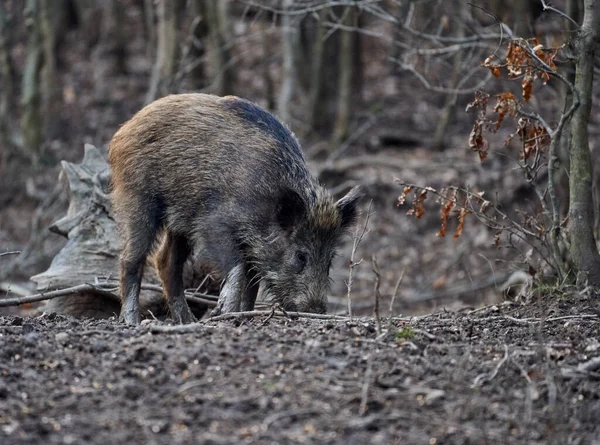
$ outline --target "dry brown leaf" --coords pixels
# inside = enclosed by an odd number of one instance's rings
[[[457,229],[454,235],[454,238],[458,238],[461,235],[464,228],[466,214],[470,213],[467,209],[463,208],[461,208],[459,212],[458,221],[459,221]]]

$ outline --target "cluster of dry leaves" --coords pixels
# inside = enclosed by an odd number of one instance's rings
[[[417,218],[421,218],[425,213],[424,203],[429,193],[435,194],[438,198],[436,202],[440,205],[441,221],[441,226],[440,231],[436,235],[440,237],[445,237],[449,220],[452,213],[457,214],[458,224],[453,237],[458,238],[463,232],[466,216],[474,211],[482,214],[491,203],[483,198],[484,192],[476,193],[454,187],[443,188],[440,192],[431,187],[420,187],[413,184],[406,184],[396,178],[397,183],[403,186],[403,190],[397,201],[398,206],[405,204],[407,195],[414,190],[413,198],[411,207],[407,212],[408,215],[413,215]],[[479,210],[474,210],[475,203],[479,206]]]
[[[538,158],[544,152],[550,143],[550,136],[542,123],[529,113],[522,113],[522,104],[513,93],[505,92],[495,95],[496,103],[493,109],[494,119],[488,117],[488,103],[491,95],[478,90],[473,101],[467,106],[466,112],[473,108],[477,110],[477,116],[469,138],[469,147],[478,154],[482,161],[487,157],[489,144],[485,137],[485,132],[496,133],[507,116],[517,120],[515,131],[506,138],[505,147],[517,136],[521,142],[520,160],[526,162],[533,154]],[[522,94],[525,103],[531,99],[533,92],[533,83],[538,78],[545,85],[556,70],[555,60],[560,48],[546,49],[536,38],[512,40],[508,43],[505,57],[492,54],[482,64],[496,77],[501,76],[501,69],[506,68],[509,79],[521,78]],[[454,187],[445,188],[438,192],[430,187],[421,187],[395,180],[404,188],[397,201],[398,206],[405,204],[408,194],[414,191],[411,207],[406,214],[421,218],[425,213],[424,203],[429,193],[437,194],[441,217],[441,227],[437,235],[443,238],[446,234],[449,219],[452,213],[457,214],[458,224],[453,238],[458,238],[463,232],[466,216],[470,213],[477,212],[480,216],[489,205],[489,201],[483,199],[483,192],[475,193]]]
[[[540,154],[550,142],[550,137],[546,129],[539,121],[520,112],[521,104],[511,92],[504,92],[496,95],[496,103],[493,109],[496,119],[492,119],[487,116],[487,108],[490,95],[478,90],[473,101],[467,106],[466,111],[474,107],[477,111],[477,117],[470,135],[469,142],[470,148],[479,154],[481,161],[487,157],[489,145],[484,136],[486,131],[494,133],[499,129],[501,124],[507,116],[514,118],[518,117],[516,129],[505,141],[505,145],[509,144],[514,137],[518,136],[521,142],[520,159],[526,161],[534,154]],[[501,68],[506,68],[509,78],[516,78],[521,77],[522,95],[525,103],[531,99],[533,92],[533,84],[536,79],[540,79],[545,85],[556,70],[555,60],[560,48],[547,49],[540,44],[536,38],[524,40],[520,39],[509,42],[505,57],[500,57],[495,54],[488,57],[482,64],[492,72],[495,77],[499,77],[501,73]]]

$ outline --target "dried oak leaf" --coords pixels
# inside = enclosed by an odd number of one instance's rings
[[[497,95],[497,102],[494,108],[494,112],[498,114],[498,120],[496,123],[496,130],[499,128],[501,123],[504,119],[507,114],[510,116],[515,117],[517,114],[517,103],[513,94],[509,92],[504,92],[504,93]]]
[[[427,197],[428,189],[423,189],[415,198],[413,202],[413,207],[406,213],[410,215],[414,214],[419,220],[424,214],[425,212],[424,206],[424,202]]]
[[[465,220],[466,215],[471,212],[468,210],[464,208],[461,208],[459,212],[458,221],[459,221],[456,232],[455,231],[454,238],[458,238],[461,235],[464,228]]]
[[[514,78],[522,74],[523,68],[529,64],[530,60],[529,56],[520,46],[517,42],[510,42],[508,48],[506,59],[509,78]]]
[[[497,79],[500,75],[500,66],[492,63],[493,59],[494,59],[494,55],[489,55],[481,65],[487,68],[490,69],[491,72]]]
[[[440,230],[437,234],[438,237],[445,237],[447,226],[447,222],[451,211],[454,205],[454,201],[455,191],[451,188],[448,193],[446,202],[441,201],[441,226]]]
[[[404,204],[405,203],[407,194],[413,189],[413,186],[409,185],[410,186],[405,186],[403,189],[403,191],[397,200],[397,206],[400,206]]]
[[[522,92],[524,100],[527,101],[532,97],[533,85],[535,78],[534,74],[532,73],[530,69],[528,69],[526,74],[523,78],[521,83],[522,85]]]
[[[487,107],[488,102],[490,95],[481,91],[476,91],[474,100],[466,106],[465,112],[468,112],[472,108],[477,108],[480,113],[480,117],[484,117],[486,115]]]
[[[477,119],[470,134],[469,139],[469,147],[474,151],[478,153],[481,161],[482,161],[487,157],[488,149],[489,144],[488,143],[483,136],[484,126],[485,122],[479,119]]]

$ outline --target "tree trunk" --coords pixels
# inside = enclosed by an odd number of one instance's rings
[[[41,73],[43,65],[43,53],[44,49],[40,14],[40,0],[27,0],[25,13],[28,33],[27,52],[27,57],[22,80],[21,104],[22,110],[20,125],[25,149],[36,163],[38,160],[43,139],[41,106]]]
[[[558,146],[558,161],[554,164],[556,169],[555,178],[555,186],[558,197],[560,210],[559,211],[562,218],[567,216],[569,209],[569,176],[570,162],[569,158],[570,154],[571,132],[568,125],[561,134],[560,142]],[[566,14],[578,23],[580,22],[579,0],[567,0]],[[572,96],[570,88],[561,82],[561,94],[565,112],[572,106]],[[575,83],[575,67],[573,63],[567,60],[564,64],[565,70],[564,76],[573,84]],[[568,32],[564,40],[569,40],[575,35],[576,29],[575,25],[570,21],[565,21]]]
[[[10,20],[2,2],[0,2],[0,101],[0,146],[4,147],[0,161],[0,166],[5,165],[14,148],[13,145],[13,129],[11,113],[14,87],[14,66],[10,55],[11,41],[11,33]]]
[[[433,149],[440,151],[444,150],[445,146],[446,134],[452,115],[454,111],[457,99],[457,94],[447,94],[445,104],[441,116],[435,131],[433,140],[431,145]],[[466,3],[461,0],[455,0],[455,9],[458,14],[456,29],[456,35],[461,38],[465,36],[465,23],[467,16]],[[456,88],[462,73],[462,69],[463,53],[459,49],[454,56],[453,63],[452,75],[449,87],[453,89]]]
[[[272,76],[270,71],[271,53],[272,55],[271,44],[272,34],[268,31],[269,26],[265,22],[262,26],[262,47],[263,51],[262,66],[262,71],[265,87],[265,95],[267,103],[267,109],[271,110],[275,110],[275,90]]]
[[[191,3],[192,13],[195,23],[193,31],[190,53],[194,67],[191,72],[191,76],[193,80],[194,86],[198,89],[204,88],[207,84],[205,65],[203,59],[206,52],[206,42],[208,35],[208,30],[206,14],[205,0],[196,0]]]
[[[153,57],[154,53],[154,49],[156,44],[156,29],[154,17],[154,0],[143,0],[144,25],[146,33],[146,52],[148,57]]]
[[[282,67],[282,84],[278,100],[278,114],[281,120],[288,124],[292,121],[290,111],[292,98],[294,93],[296,81],[295,68],[296,64],[295,59],[296,54],[294,41],[297,37],[297,30],[291,16],[285,13],[282,18],[282,56],[283,60]],[[290,10],[293,5],[293,0],[284,0],[283,6],[285,10]]]
[[[322,122],[322,118],[325,116],[324,111],[325,110],[324,99],[326,96],[323,92],[324,83],[323,80],[323,62],[326,43],[324,39],[326,30],[323,22],[326,16],[327,11],[324,7],[319,13],[318,17],[318,21],[316,25],[316,38],[313,44],[307,46],[312,46],[312,51],[313,57],[311,61],[311,71],[309,84],[310,86],[310,99],[309,128],[312,130],[316,128],[318,122]]]
[[[211,44],[211,56],[214,73],[213,89],[213,93],[221,96],[233,94],[235,78],[232,66],[231,49],[233,45],[233,39],[230,29],[230,22],[228,16],[228,0],[206,0],[205,4],[207,23]]]
[[[112,76],[118,73],[125,73],[126,69],[126,40],[124,30],[124,9],[120,0],[107,0],[103,5],[101,28],[102,28],[100,37],[92,56],[94,61],[93,67],[94,73],[95,99],[99,102],[110,100],[112,86],[110,82]]]
[[[180,2],[173,0],[159,0],[157,7],[157,16],[158,20],[157,31],[157,47],[156,60],[152,72],[149,90],[146,97],[146,105],[158,98],[173,92],[172,88],[174,77],[177,71],[177,63],[179,52],[177,34],[179,27],[179,12]]]
[[[333,139],[333,145],[338,146],[348,135],[351,117],[352,99],[353,60],[355,40],[354,35],[356,31],[350,30],[343,30],[341,36],[341,44],[339,58],[339,69],[337,113]],[[357,24],[357,14],[354,6],[347,6],[342,22],[345,26],[354,28]]]
[[[592,229],[593,216],[592,193],[592,168],[588,137],[588,129],[592,100],[595,50],[600,33],[600,3],[596,0],[584,0],[583,23],[576,44],[576,68],[575,87],[579,94],[580,103],[571,120],[570,187],[569,233],[571,257],[578,271],[578,282],[583,283],[587,281],[591,285],[600,287],[600,257]]]

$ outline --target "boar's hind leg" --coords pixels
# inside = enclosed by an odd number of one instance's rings
[[[175,322],[185,324],[195,321],[193,316],[185,299],[183,281],[183,271],[184,265],[190,253],[190,248],[189,243],[186,237],[167,231],[164,241],[157,255],[156,260],[159,276],[162,282],[166,298],[171,316]]]
[[[128,228],[128,234],[120,259],[120,278],[121,300],[121,309],[119,320],[128,324],[140,324],[139,295],[145,260],[152,247],[153,242],[156,234],[156,228],[152,225],[141,225]]]
[[[225,282],[221,290],[216,308],[210,314],[214,316],[226,313],[239,312],[243,295],[245,291],[247,283],[244,264],[238,264],[231,269],[227,275]]]

